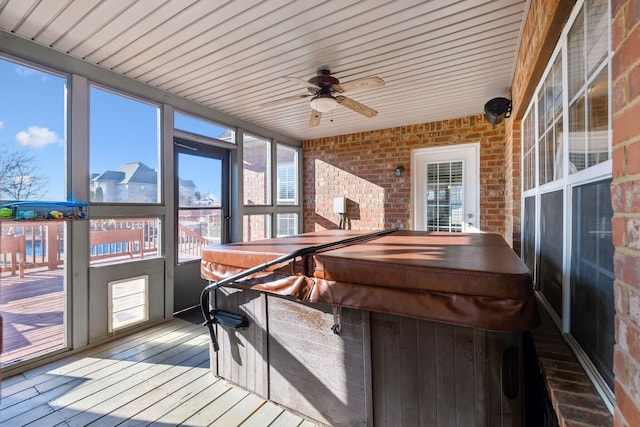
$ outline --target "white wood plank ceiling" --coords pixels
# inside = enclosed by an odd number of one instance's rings
[[[522,22],[528,5],[527,0],[434,0],[430,1],[274,0],[0,0],[0,29],[17,35],[214,109],[300,140],[456,118],[481,113],[485,102],[494,97],[507,95],[512,79]],[[384,87],[347,91],[345,95],[378,111],[377,117],[369,118],[342,106],[323,114],[319,126],[309,127],[310,96],[275,104],[270,101],[309,93],[305,87],[283,76],[296,76],[306,81],[324,67],[343,83],[376,75],[386,81]]]

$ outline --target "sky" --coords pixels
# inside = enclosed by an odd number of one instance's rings
[[[23,151],[34,158],[37,163],[37,174],[46,178],[47,191],[44,200],[67,200],[64,188],[65,117],[65,78],[0,59],[0,157],[6,148]],[[155,170],[159,167],[157,143],[158,139],[158,109],[153,105],[140,102],[92,86],[90,93],[90,173],[99,173],[109,170],[114,170],[127,163],[140,161]],[[216,188],[220,188],[219,177],[208,168],[202,169],[201,160],[195,156],[184,156],[179,165],[182,178],[192,180],[203,195]],[[218,137],[224,132],[224,128],[205,123],[199,120],[190,120],[181,114],[176,116],[176,127],[209,136]]]

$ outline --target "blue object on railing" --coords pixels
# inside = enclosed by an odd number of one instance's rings
[[[0,219],[27,220],[63,220],[88,219],[88,208],[89,204],[85,202],[59,201],[18,201],[0,205]]]

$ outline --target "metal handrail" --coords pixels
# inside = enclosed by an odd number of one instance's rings
[[[218,288],[229,285],[252,274],[262,271],[270,267],[292,259],[340,247],[352,245],[367,240],[371,240],[384,235],[393,233],[399,229],[393,227],[392,229],[384,230],[352,237],[333,242],[306,247],[296,250],[272,260],[258,265],[224,279],[219,281],[213,282],[203,288],[200,299],[202,313],[212,341],[214,351],[218,351],[219,348],[213,327],[214,322],[209,310],[210,300],[209,296],[211,291]]]

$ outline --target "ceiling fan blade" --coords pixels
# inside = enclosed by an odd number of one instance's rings
[[[340,84],[333,85],[334,92],[343,93],[349,91],[367,89],[385,86],[384,80],[378,77],[368,77],[366,78],[358,79],[348,82]]]
[[[309,127],[314,127],[319,126],[322,115],[322,113],[316,110],[312,109],[309,122]]]
[[[292,81],[301,85],[304,87],[320,90],[322,88],[319,86],[302,79],[295,77],[290,76],[286,76],[282,78]]]
[[[301,94],[299,95],[295,95],[270,101],[260,104],[260,106],[271,106],[289,102],[300,99],[306,98],[314,95],[310,94]]]
[[[343,96],[337,96],[335,98],[339,104],[344,106],[369,118],[375,117],[378,113],[377,111],[354,100]]]

